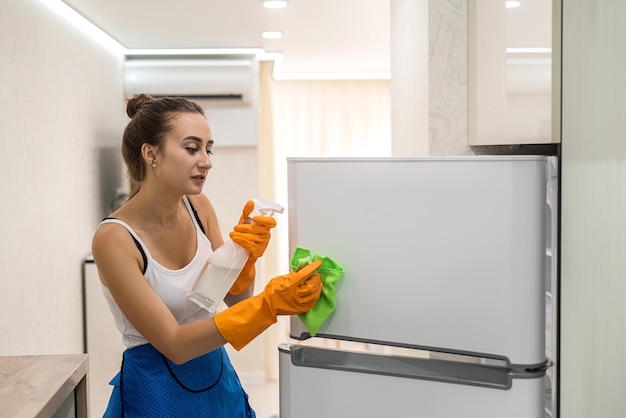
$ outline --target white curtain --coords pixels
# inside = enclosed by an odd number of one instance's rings
[[[287,171],[286,158],[298,156],[314,157],[391,157],[390,100],[390,80],[326,80],[284,81],[271,79],[269,62],[263,64],[261,78],[261,94],[263,98],[261,105],[261,147],[272,149],[272,153],[260,153],[260,165],[264,179],[262,190],[286,207],[287,203]],[[289,257],[287,221],[286,213],[278,216],[278,225],[273,234],[272,243],[275,271],[268,269],[266,278],[289,272]],[[280,318],[277,327],[266,334],[266,370],[268,378],[276,380],[278,376],[277,345],[288,340],[288,318]]]

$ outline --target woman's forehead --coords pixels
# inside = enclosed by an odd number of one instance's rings
[[[170,132],[171,136],[181,139],[191,136],[198,137],[207,142],[212,140],[212,132],[209,124],[206,118],[202,114],[185,112],[178,115],[172,122],[172,128]]]

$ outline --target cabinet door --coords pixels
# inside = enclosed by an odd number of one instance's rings
[[[501,0],[468,0],[469,62],[468,74],[469,92],[469,145],[547,144],[560,142],[560,24],[561,0],[524,0],[520,2],[512,2]],[[518,7],[506,7],[510,3],[519,3]]]
[[[115,325],[113,317],[108,307],[101,285],[96,266],[90,256],[84,263],[85,318],[86,344],[85,349],[89,356],[90,367],[88,384],[89,388],[89,408],[91,417],[101,417],[106,409],[112,390],[112,386],[108,384],[120,369],[123,352],[125,348],[122,343],[121,336]]]

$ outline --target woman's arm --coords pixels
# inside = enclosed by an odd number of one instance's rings
[[[92,244],[93,255],[101,280],[108,289],[116,303],[124,315],[144,338],[174,363],[180,364],[209,352],[227,343],[217,329],[213,318],[183,325],[179,325],[172,313],[149,285],[142,273],[142,261],[141,256],[127,230],[119,225],[113,224],[100,225],[94,236]]]
[[[250,285],[243,293],[236,295],[229,293],[226,296],[224,301],[228,307],[232,306],[237,303],[250,297],[254,295],[254,287],[255,281],[253,280]]]

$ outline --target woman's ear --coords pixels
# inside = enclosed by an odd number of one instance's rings
[[[157,157],[156,158],[157,151],[156,147],[147,143],[143,143],[141,147],[141,153],[143,158],[146,163],[150,165],[154,165],[156,161]]]

